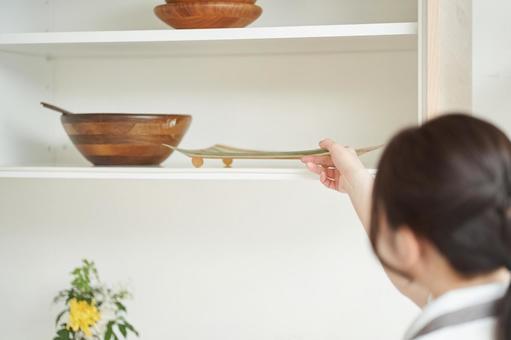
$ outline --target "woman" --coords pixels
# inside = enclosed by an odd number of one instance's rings
[[[509,286],[511,260],[511,143],[502,131],[487,122],[462,114],[451,114],[432,120],[419,127],[410,128],[401,132],[392,139],[384,151],[375,178],[365,169],[353,150],[339,145],[328,139],[321,142],[320,146],[331,151],[329,157],[307,157],[303,159],[309,169],[320,176],[320,180],[326,187],[347,193],[370,238],[374,250],[395,286],[424,310],[408,331],[404,339],[436,340],[445,339],[511,340],[511,290]]]

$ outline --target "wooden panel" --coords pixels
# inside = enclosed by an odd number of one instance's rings
[[[472,73],[472,6],[470,0],[423,0],[420,7],[420,29],[421,77],[421,105],[420,110],[423,119],[429,119],[449,111],[471,111],[472,103]]]

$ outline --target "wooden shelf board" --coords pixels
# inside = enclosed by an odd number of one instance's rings
[[[368,50],[408,50],[417,48],[417,23],[384,23],[379,24],[330,25],[312,26],[259,27],[234,29],[164,30],[59,32],[21,33],[0,34],[0,51],[55,57],[127,55],[143,56],[166,55],[278,53],[317,52],[334,52]]]

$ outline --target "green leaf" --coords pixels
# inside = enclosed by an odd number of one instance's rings
[[[124,326],[138,337],[140,336],[138,331],[129,323],[126,321],[124,324]]]
[[[71,272],[72,276],[71,285],[78,291],[77,294],[91,294],[93,284],[96,280],[99,284],[99,276],[96,268],[94,262],[84,259],[83,258],[81,266],[76,268]]]
[[[55,324],[58,325],[59,322],[62,317],[67,311],[68,310],[65,310],[61,312],[61,314],[60,312],[56,318]]]
[[[107,332],[106,330],[104,340],[110,340],[112,336],[113,332],[112,329],[107,329]]]
[[[125,339],[127,337],[127,333],[126,326],[122,324],[119,324],[118,327],[119,330]]]
[[[56,339],[59,340],[69,340],[70,338],[70,331],[65,328],[64,328],[57,331],[57,335]]]
[[[110,340],[112,337],[114,333],[112,328],[114,324],[114,321],[109,321],[107,325],[107,331],[106,329],[104,340]]]
[[[123,304],[119,302],[115,302],[115,304],[118,308],[120,310],[126,312],[127,310],[125,306],[124,304],[123,306]]]
[[[68,295],[65,301],[66,304],[68,304],[70,300],[76,297],[73,291],[71,289],[68,293]]]
[[[66,335],[70,332],[66,329],[61,329],[56,333],[59,335]]]

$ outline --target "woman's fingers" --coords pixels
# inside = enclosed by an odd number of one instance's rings
[[[306,165],[310,171],[319,175],[322,172],[326,172],[328,177],[330,177],[334,178],[338,176],[338,172],[336,168],[332,166],[327,166],[310,162],[306,163]]]
[[[320,182],[328,188],[332,189],[337,190],[337,182],[339,178],[339,173],[332,160],[330,156],[306,156],[301,159],[306,165],[309,170],[314,173],[320,176]]]
[[[337,144],[333,139],[325,139],[320,142],[320,147],[329,151],[329,155],[323,156],[307,156],[302,158],[302,162],[306,164],[308,169],[312,172],[320,176],[321,183],[328,188],[336,190],[341,192],[345,192],[344,181],[349,181],[351,176],[364,169],[363,165],[360,161],[355,151],[351,148]]]
[[[338,170],[345,176],[349,178],[351,174],[355,173],[359,170],[363,170],[364,166],[361,162],[355,150],[352,148],[335,143],[332,139],[325,139],[320,142],[320,146],[328,150],[330,154],[331,159]]]
[[[331,151],[332,147],[336,144],[335,141],[329,138],[325,138],[327,139],[322,140],[319,144],[320,147],[327,150]]]
[[[334,168],[324,168],[324,172],[325,172],[327,177],[337,181],[339,177],[339,172]]]
[[[310,171],[319,175],[322,173],[323,169],[320,165],[317,164],[312,162],[308,162],[307,164],[306,162],[307,167]]]
[[[323,140],[319,143],[319,144],[321,148],[328,150],[330,153],[330,158],[333,160],[338,160],[340,156],[341,157],[343,158],[348,154],[352,154],[356,156],[356,151],[351,148],[347,146],[341,145],[336,143],[334,140],[328,138]]]
[[[334,164],[330,156],[306,156],[301,159],[301,161],[304,163],[314,163],[319,165],[328,166],[334,166]]]
[[[306,163],[308,169],[312,172],[319,175],[321,183],[328,188],[332,189],[337,190],[337,183],[339,179],[339,172],[333,167],[329,167],[318,164],[311,162]]]
[[[336,180],[327,176],[326,172],[322,172],[320,176],[320,180],[323,185],[328,188],[336,190],[337,189],[337,185]]]
[[[306,164],[307,167],[310,171],[319,175],[326,169],[329,170],[335,170],[335,167],[330,157],[328,156],[309,156],[301,158],[302,162]]]

